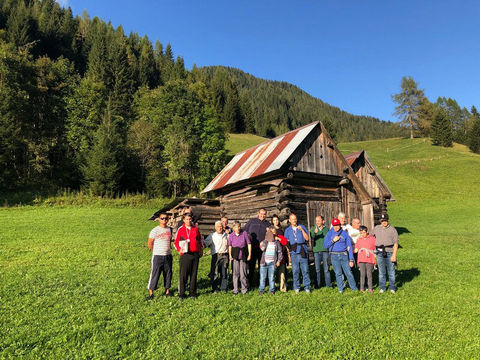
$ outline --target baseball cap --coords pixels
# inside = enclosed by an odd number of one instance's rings
[[[332,226],[342,225],[341,224],[341,223],[339,219],[338,218],[334,218],[333,220],[332,218]]]
[[[389,218],[388,214],[382,214],[380,218],[381,223],[383,221],[388,221],[389,219]]]

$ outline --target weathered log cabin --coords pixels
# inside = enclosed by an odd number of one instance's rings
[[[167,204],[152,215],[149,220],[153,220],[157,218],[161,212],[166,212],[170,218],[168,225],[176,230],[177,225],[182,218],[183,212],[185,208],[189,207],[194,215],[194,219],[198,220],[200,232],[204,236],[206,236],[213,231],[214,227],[216,221],[220,220],[221,214],[220,205],[220,201],[216,199],[190,198],[177,198]]]
[[[374,212],[374,217],[375,223],[379,223],[380,215],[387,212],[387,202],[396,200],[386,183],[378,172],[365,150],[360,151],[345,155],[345,158],[357,177],[362,183],[372,199],[376,202],[377,206],[376,210]]]
[[[328,223],[341,211],[345,212],[348,219],[357,217],[370,228],[374,225],[374,214],[379,212],[379,204],[374,200],[326,131],[323,125],[317,121],[284,134],[236,154],[228,164],[202,192],[214,197],[220,201],[220,212],[231,220],[239,220],[243,226],[250,218],[255,217],[260,208],[266,208],[269,217],[276,213],[285,224],[290,214],[295,213],[301,223],[308,225],[313,224],[315,216],[323,215]]]

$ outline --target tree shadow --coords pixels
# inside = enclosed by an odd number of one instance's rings
[[[420,275],[420,271],[418,268],[414,267],[415,268],[406,269],[396,270],[396,279],[397,287],[399,288],[403,286],[404,284],[409,282]]]

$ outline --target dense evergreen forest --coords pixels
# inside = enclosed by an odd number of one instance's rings
[[[249,132],[268,137],[280,134],[319,119],[323,122],[331,134],[339,141],[359,141],[371,139],[404,136],[406,130],[395,123],[383,121],[373,117],[352,115],[311,96],[296,86],[286,82],[270,81],[257,78],[238,69],[219,66],[211,66],[192,70],[196,77],[206,83],[214,85],[223,77],[230,79],[234,85],[232,98],[238,97],[240,120],[232,123],[231,132]]]
[[[61,7],[53,0],[0,0],[0,190],[13,190],[27,187],[85,189],[96,195],[113,195],[125,192],[145,192],[152,196],[194,193],[207,184],[226,163],[225,143],[229,132],[246,132],[266,136],[274,136],[315,120],[322,120],[337,140],[357,140],[405,135],[405,128],[370,117],[351,115],[310,96],[289,83],[261,80],[236,69],[216,67],[186,69],[181,55],[175,57],[171,44],[164,46],[136,33],[125,34],[121,26],[116,28],[99,18],[90,18],[87,13],[74,17],[70,9]]]

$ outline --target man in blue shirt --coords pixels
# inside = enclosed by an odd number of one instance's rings
[[[342,274],[342,270],[346,277],[351,290],[357,291],[357,289],[351,269],[354,265],[353,249],[352,240],[347,231],[342,229],[340,220],[337,218],[332,219],[332,228],[330,229],[325,237],[324,243],[324,247],[328,249],[331,257],[331,262],[335,273],[337,284],[337,288],[340,293],[343,293],[345,286]]]
[[[291,257],[293,280],[293,284],[295,293],[299,293],[300,289],[300,271],[302,272],[304,291],[310,294],[310,285],[311,283],[309,275],[308,252],[307,242],[309,238],[307,228],[303,225],[297,225],[297,218],[295,214],[291,214],[289,218],[290,226],[285,229],[284,236],[288,239]]]

